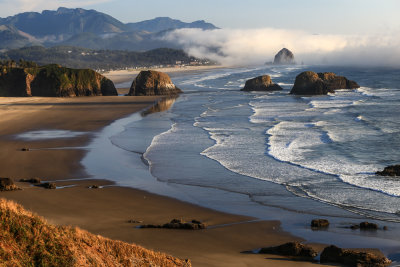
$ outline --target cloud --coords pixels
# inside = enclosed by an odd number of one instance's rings
[[[168,41],[178,42],[191,55],[198,57],[206,57],[227,65],[241,65],[262,64],[268,61],[272,61],[275,54],[284,47],[290,49],[295,55],[297,62],[303,62],[307,64],[330,64],[353,65],[382,65],[387,66],[400,65],[400,32],[366,36],[358,35],[346,35],[312,34],[304,31],[267,28],[262,29],[221,29],[209,31],[198,29],[180,29],[168,33],[162,38]]]
[[[83,7],[96,4],[114,1],[112,0],[85,0],[81,1],[77,0],[58,0],[54,1],[44,0],[13,0],[15,1],[7,0],[0,0],[0,16],[4,17],[12,15],[23,12],[29,12],[33,11],[40,12],[45,9],[48,10],[53,10],[59,7],[75,8],[76,7]]]

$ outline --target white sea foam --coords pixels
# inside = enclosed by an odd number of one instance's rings
[[[19,134],[15,136],[17,139],[30,140],[40,140],[49,139],[68,138],[72,138],[80,136],[87,134],[87,132],[83,132],[64,130],[40,130],[38,131],[32,131]]]

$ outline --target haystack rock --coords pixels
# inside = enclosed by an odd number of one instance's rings
[[[278,85],[272,82],[271,77],[268,75],[264,75],[246,81],[245,86],[241,91],[269,91],[282,90],[282,88]]]
[[[173,84],[170,78],[167,74],[161,72],[149,70],[147,71],[141,71],[132,84],[128,95],[133,96],[143,96],[166,95],[176,95],[183,92]]]
[[[334,93],[336,89],[355,89],[360,87],[356,82],[349,80],[345,77],[341,76],[337,76],[336,74],[329,72],[321,73],[317,73],[310,71],[306,71],[299,74],[296,78],[295,83],[290,93],[290,94],[303,95],[325,95],[329,93]]]
[[[294,55],[289,49],[285,48],[283,48],[275,55],[274,62],[272,63],[279,65],[286,65],[291,64],[289,65],[296,64],[295,61]]]
[[[74,69],[62,67],[55,64],[45,66],[24,68],[16,67],[3,67],[0,73],[0,96],[9,97],[41,96],[48,97],[60,97],[83,96],[102,96],[118,95],[113,82],[102,75],[90,69]]]

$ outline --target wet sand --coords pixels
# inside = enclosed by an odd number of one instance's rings
[[[242,254],[242,251],[273,245],[279,245],[286,242],[300,239],[281,231],[277,221],[264,221],[250,222],[252,218],[222,213],[200,207],[173,199],[156,195],[133,189],[114,186],[110,182],[89,177],[80,162],[86,150],[81,148],[86,146],[97,131],[117,119],[143,109],[154,103],[159,98],[153,97],[85,97],[75,98],[0,98],[0,173],[0,177],[10,177],[14,179],[37,177],[47,181],[66,180],[57,184],[61,189],[49,190],[23,183],[17,184],[25,190],[13,192],[0,192],[0,197],[14,200],[29,209],[46,218],[49,222],[61,225],[73,225],[110,238],[136,243],[147,248],[169,253],[180,258],[190,258],[194,266],[318,266],[312,263],[291,261],[284,257],[265,255]],[[196,219],[204,222],[211,228],[197,231],[158,229],[136,229],[137,224],[127,222],[134,219],[145,224],[163,224],[174,218],[189,220]],[[16,139],[14,135],[30,131],[55,129],[85,132],[77,137],[32,141]],[[93,184],[106,187],[98,189],[88,189]],[[21,147],[28,147],[30,151],[21,151]],[[87,179],[78,181],[72,179]]]

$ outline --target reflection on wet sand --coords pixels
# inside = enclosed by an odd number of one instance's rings
[[[170,109],[175,102],[176,100],[179,96],[170,96],[163,98],[154,105],[148,109],[143,112],[141,114],[143,117],[153,113],[162,112],[167,110]]]

